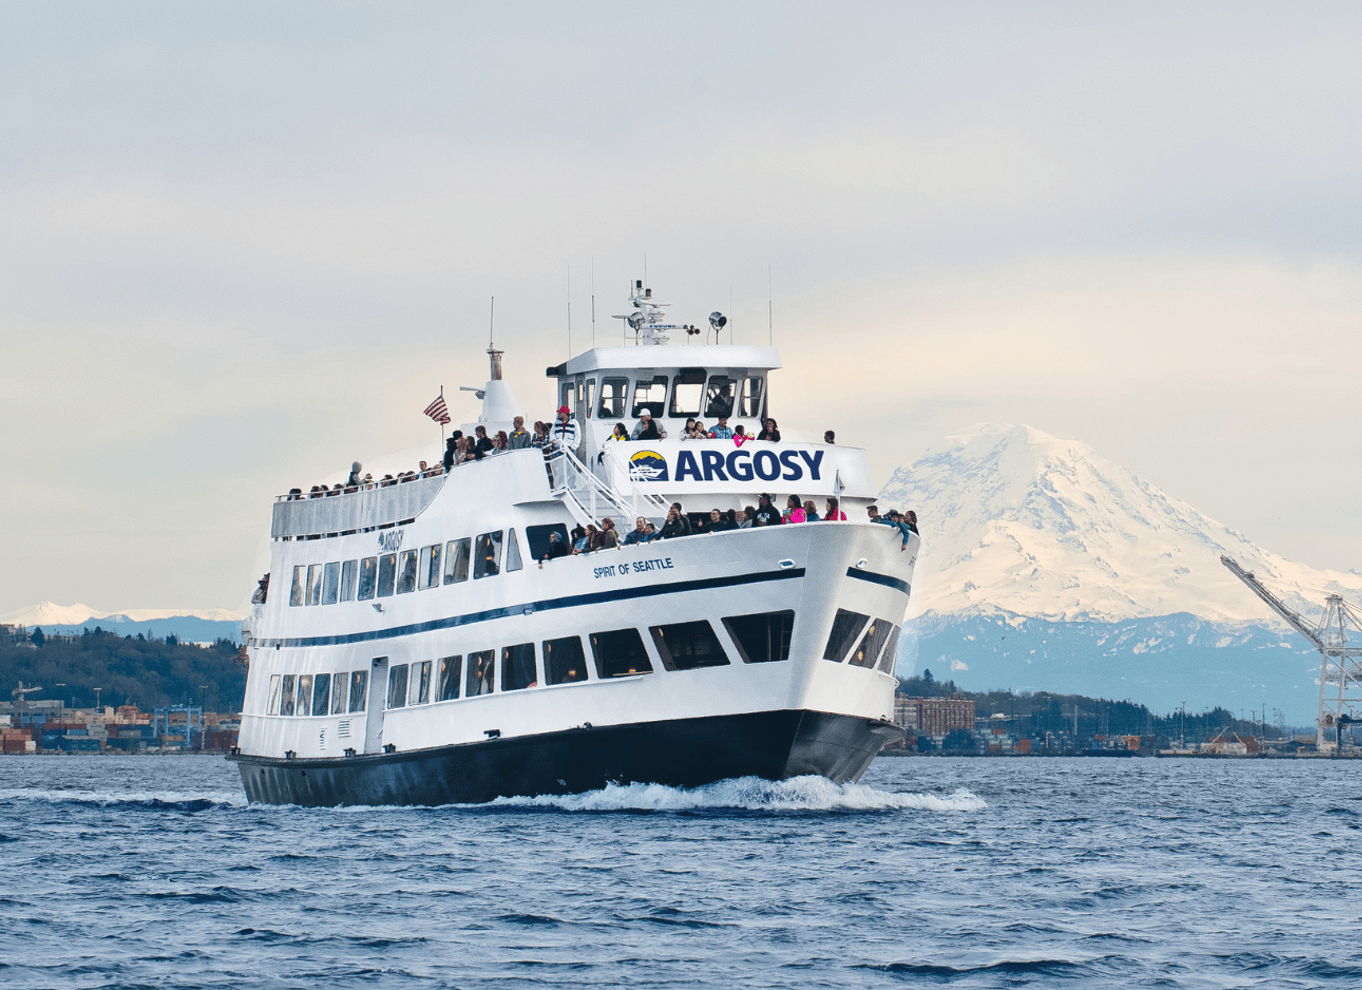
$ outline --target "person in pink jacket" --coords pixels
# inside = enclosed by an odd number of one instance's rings
[[[784,517],[786,523],[801,523],[807,520],[800,498],[796,495],[792,495],[787,498],[787,506]]]
[[[839,500],[835,497],[829,497],[826,501],[826,511],[823,517],[823,521],[844,521],[848,518],[845,513],[839,509]]]

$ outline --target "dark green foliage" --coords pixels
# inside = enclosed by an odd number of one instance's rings
[[[19,681],[43,686],[45,691],[30,696],[30,700],[59,699],[79,707],[94,706],[94,688],[101,688],[100,703],[106,705],[135,704],[143,710],[170,704],[201,704],[205,696],[199,685],[207,685],[207,707],[218,712],[238,712],[244,696],[246,668],[237,662],[238,646],[230,640],[220,639],[209,649],[141,637],[127,639],[97,629],[90,633],[69,637],[46,636],[39,650],[0,638],[0,697]]]
[[[46,638],[40,626],[34,632],[30,638],[31,643],[41,648],[45,643]]]

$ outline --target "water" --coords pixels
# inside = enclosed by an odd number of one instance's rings
[[[246,806],[232,767],[210,757],[0,757],[0,986],[9,987],[880,987],[918,986],[1309,987],[1362,985],[1362,944],[1356,937],[1362,802],[1354,763],[1025,759],[880,759],[859,785],[840,787],[809,778],[778,784],[745,779],[690,792],[656,787],[613,788],[580,797],[499,802],[479,807],[323,810]]]

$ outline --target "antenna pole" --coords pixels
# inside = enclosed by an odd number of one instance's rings
[[[730,283],[729,292],[730,299],[729,310],[730,344],[734,343],[734,323],[736,322],[733,307],[733,292],[732,283]]]
[[[571,292],[570,265],[567,268],[567,321],[568,343],[568,357],[572,357],[571,332]]]
[[[768,345],[773,343],[773,316],[772,295],[771,266],[768,262]]]
[[[444,439],[444,428],[445,424],[441,422],[442,423],[438,423],[441,441],[441,448],[443,447]],[[440,387],[440,398],[443,399],[443,384]]]
[[[494,345],[494,327],[495,299],[493,295],[491,298],[491,305],[489,321],[489,348]]]
[[[592,347],[595,347],[596,322],[595,313],[594,281],[594,255],[591,260],[590,278],[591,298]]]

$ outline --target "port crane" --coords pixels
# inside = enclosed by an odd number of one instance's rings
[[[1336,753],[1342,750],[1344,728],[1350,725],[1362,723],[1362,613],[1336,594],[1327,595],[1324,614],[1314,627],[1263,586],[1250,571],[1246,571],[1229,556],[1221,556],[1222,563],[1321,653],[1319,706],[1317,721],[1317,747],[1322,753],[1330,746],[1325,734],[1331,731],[1336,735]],[[1354,633],[1355,645],[1349,645],[1349,631]]]
[[[19,681],[17,687],[11,691],[11,697],[14,704],[14,708],[15,712],[21,714],[27,710],[27,702],[26,695],[32,693],[39,692],[44,689],[40,686],[35,686],[25,687],[22,681]]]

